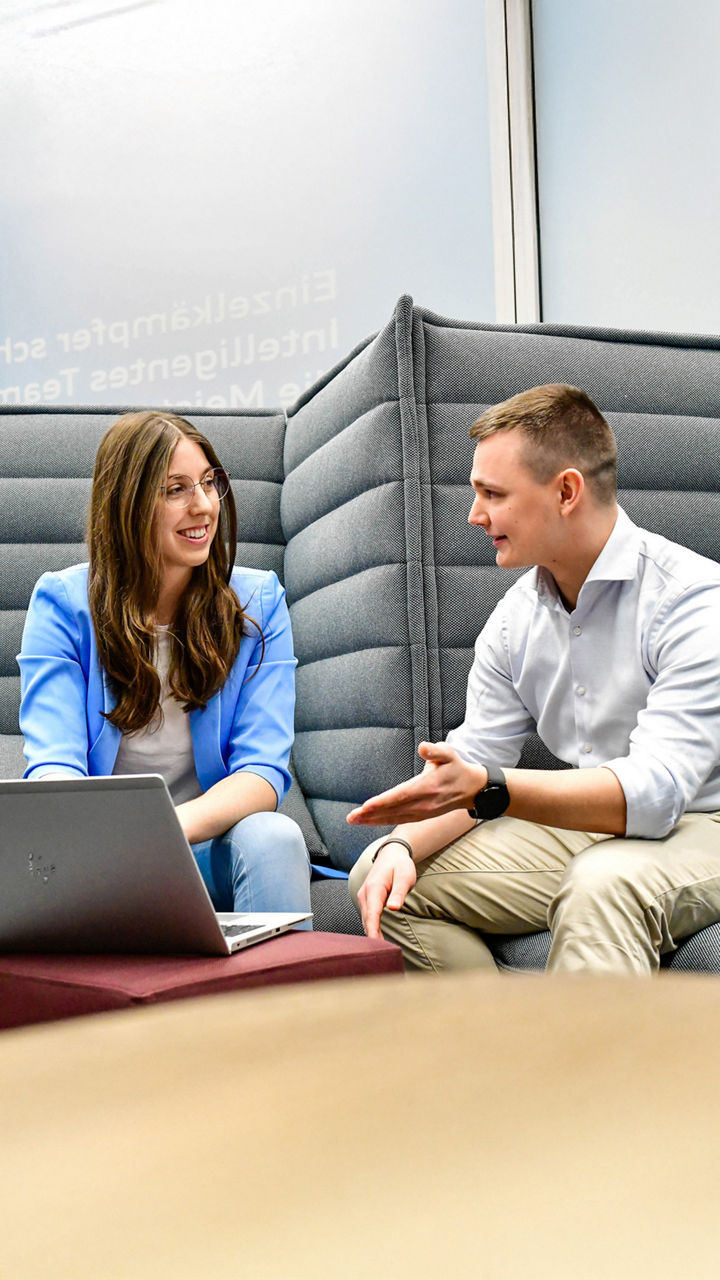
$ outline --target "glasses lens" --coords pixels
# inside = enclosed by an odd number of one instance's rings
[[[196,484],[188,476],[177,476],[162,490],[168,503],[179,506],[188,506],[192,501],[196,488],[200,487],[207,496],[216,498],[220,500],[225,497],[229,489],[229,475],[221,468],[216,468]]]
[[[222,499],[227,495],[229,488],[229,477],[223,468],[216,468],[213,473],[213,483],[218,499]]]
[[[190,503],[194,490],[194,486],[189,477],[179,476],[173,479],[164,489],[166,501],[172,505],[185,506]]]

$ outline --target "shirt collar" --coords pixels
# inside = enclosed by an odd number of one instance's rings
[[[640,532],[622,509],[618,507],[617,519],[610,535],[588,574],[583,585],[591,581],[617,581],[634,579],[637,569],[637,560],[640,543]]]
[[[638,551],[640,546],[640,532],[619,506],[617,518],[611,533],[583,583],[583,588],[590,582],[631,580],[636,576]],[[537,567],[530,572],[529,585],[536,591],[538,599],[550,607],[564,608],[554,579],[549,571],[541,567]]]

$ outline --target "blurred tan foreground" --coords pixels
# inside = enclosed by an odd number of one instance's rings
[[[225,1274],[269,1280],[378,1280],[543,1277],[614,1280],[645,1275],[715,1277],[720,1273],[720,986],[715,978],[664,975],[656,981],[465,976],[350,980],[211,998],[21,1030],[0,1036],[1,1180],[0,1276],[17,1280],[146,1280],[200,1280]]]

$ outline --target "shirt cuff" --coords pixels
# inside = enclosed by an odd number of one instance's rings
[[[612,771],[619,781],[625,796],[627,811],[625,836],[630,837],[653,839],[661,838],[673,830],[685,810],[684,800],[672,776],[664,765],[658,760],[645,756],[642,761],[627,756],[606,762],[601,766]]]
[[[69,766],[41,766],[43,765],[27,769],[23,779],[36,781],[41,780],[62,780],[82,778],[86,777],[87,775]]]
[[[276,791],[278,807],[281,804],[290,787],[291,782],[290,775],[275,767],[261,764],[250,763],[232,771],[235,773],[249,772],[263,778]]]

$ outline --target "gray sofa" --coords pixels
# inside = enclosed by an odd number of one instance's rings
[[[342,873],[351,867],[370,836],[344,822],[350,806],[416,771],[418,741],[440,738],[463,717],[465,686],[475,636],[513,576],[497,569],[488,539],[467,525],[471,444],[467,428],[484,408],[532,385],[563,380],[583,387],[605,412],[619,439],[621,503],[633,519],[720,561],[720,486],[719,473],[720,339],[582,329],[549,325],[503,326],[454,322],[414,306],[405,296],[384,329],[358,346],[288,411],[192,411],[231,473],[239,512],[238,561],[277,570],[288,591],[298,661],[294,785],[284,807],[301,823],[315,866]],[[19,776],[23,767],[17,724],[19,684],[15,659],[32,584],[43,570],[82,560],[84,523],[94,454],[102,433],[123,408],[67,409],[0,405],[0,776]],[[317,927],[360,932],[344,880],[320,874],[312,887]],[[500,968],[542,968],[548,953],[549,934],[490,939]],[[689,938],[667,962],[670,967],[720,972],[720,924]],[[558,768],[536,738],[525,748],[523,763]]]

